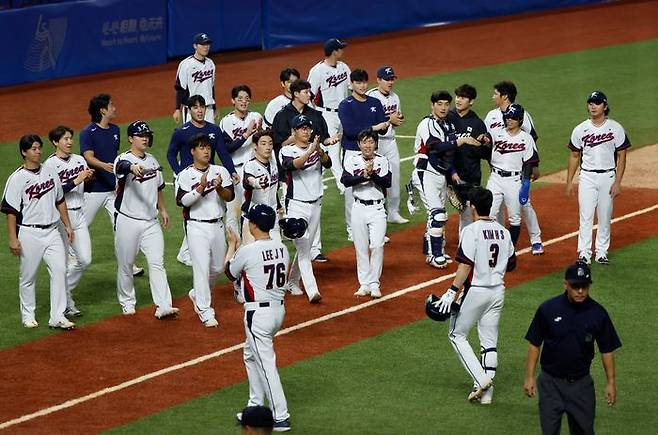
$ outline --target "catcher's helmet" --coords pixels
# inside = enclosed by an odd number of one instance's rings
[[[284,236],[289,239],[296,239],[302,237],[305,233],[308,226],[307,221],[301,218],[284,218],[279,221],[279,225],[282,231]]]
[[[515,103],[511,104],[503,114],[503,120],[512,119],[516,120],[522,123],[524,118],[524,108],[519,104]]]
[[[433,320],[438,321],[445,321],[449,319],[451,315],[451,313],[459,310],[459,306],[457,303],[453,302],[451,306],[451,310],[449,312],[445,313],[440,312],[438,307],[439,305],[440,298],[433,294],[430,294],[425,301],[425,310],[428,317]]]

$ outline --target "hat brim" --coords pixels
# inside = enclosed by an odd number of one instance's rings
[[[579,285],[590,285],[592,284],[592,280],[590,279],[568,279],[566,280],[570,285],[574,286]]]
[[[297,126],[293,127],[293,129],[299,129],[305,126],[311,127],[312,129],[312,124],[310,123],[304,123],[302,124],[301,124]]]
[[[587,103],[604,104],[604,103],[607,104],[607,100],[605,99],[595,98],[591,98],[587,100]]]
[[[386,76],[379,76],[380,79],[389,80],[397,79],[397,76],[395,75],[388,75]]]

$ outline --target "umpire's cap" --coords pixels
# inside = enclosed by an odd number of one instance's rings
[[[601,91],[594,91],[589,94],[587,101],[587,103],[594,102],[592,103],[599,104],[606,103],[607,105],[607,96]]]
[[[241,413],[239,421],[243,427],[250,426],[250,427],[273,428],[274,422],[272,411],[268,407],[262,406],[246,406]]]
[[[579,286],[588,285],[592,284],[591,271],[590,267],[584,262],[579,261],[569,266],[565,271],[565,279],[570,285],[575,286]]]
[[[259,229],[263,231],[268,232],[273,228],[276,220],[276,214],[274,210],[269,206],[264,204],[257,204],[248,211],[247,215],[247,219],[255,224]]]

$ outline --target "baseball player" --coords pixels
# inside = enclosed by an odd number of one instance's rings
[[[384,112],[391,124],[390,128],[383,134],[379,138],[377,151],[388,160],[390,166],[392,178],[391,186],[387,190],[387,198],[386,205],[388,217],[387,220],[391,223],[401,224],[408,223],[408,219],[401,216],[399,212],[400,198],[400,157],[398,147],[395,136],[395,127],[402,125],[404,118],[401,112],[401,106],[399,96],[392,90],[397,77],[392,67],[388,66],[381,66],[377,72],[377,82],[378,86],[368,91],[366,95],[376,98],[382,103]]]
[[[153,132],[144,121],[136,121],[129,125],[127,131],[130,149],[115,158],[114,172],[117,176],[117,192],[115,204],[116,211],[114,220],[115,234],[115,253],[118,265],[117,276],[117,295],[124,315],[134,315],[136,302],[135,290],[133,286],[133,278],[130,272],[138,250],[142,251],[147,259],[149,270],[149,281],[152,297],[156,306],[155,317],[159,319],[178,314],[179,309],[172,306],[172,299],[163,260],[164,246],[164,239],[157,217],[159,211],[165,228],[169,226],[169,216],[166,209],[162,191],[165,187],[161,166],[153,156],[145,151],[153,144]]]
[[[448,259],[444,250],[445,226],[449,217],[445,206],[447,187],[447,178],[459,183],[459,177],[452,162],[457,149],[465,144],[479,146],[479,142],[471,136],[457,137],[455,127],[447,118],[452,98],[448,91],[440,90],[435,92],[430,96],[431,108],[431,114],[422,119],[417,128],[414,145],[414,164],[415,168],[412,174],[412,184],[419,191],[421,200],[426,210],[428,218],[423,241],[423,252],[426,257],[426,263],[439,269],[447,267]]]
[[[484,137],[487,132],[485,124],[472,109],[477,97],[477,92],[475,88],[467,83],[455,88],[455,107],[448,112],[448,120],[454,124],[457,137],[471,137],[477,139],[480,143],[484,143]],[[461,181],[469,186],[479,186],[481,182],[481,160],[490,160],[491,148],[487,146],[476,146],[464,143],[457,151],[454,158],[454,165]],[[461,235],[463,228],[472,222],[472,214],[469,207],[465,207],[460,213],[459,235]]]
[[[224,135],[224,139],[237,171],[242,172],[243,166],[251,157],[253,153],[253,146],[252,135],[261,127],[263,120],[261,113],[248,110],[252,94],[250,88],[244,84],[233,87],[231,94],[234,110],[221,119],[219,125]],[[240,218],[243,193],[242,183],[235,183],[235,199],[227,204],[226,224],[232,228],[236,234],[241,234]]]
[[[63,189],[57,173],[40,164],[42,144],[40,137],[34,134],[27,134],[20,138],[19,147],[24,163],[9,176],[4,190],[1,209],[7,216],[8,239],[10,252],[20,258],[19,295],[22,323],[25,328],[37,328],[38,324],[35,317],[36,304],[35,291],[38,268],[42,260],[47,264],[50,280],[50,316],[48,324],[51,328],[72,329],[76,325],[65,317],[66,303],[66,252],[64,243],[58,229],[58,223],[62,221],[69,243],[75,239],[69,219]]]
[[[75,261],[68,265],[66,276],[66,316],[78,317],[82,315],[81,311],[77,308],[72,296],[73,289],[78,285],[83,273],[91,263],[92,257],[91,242],[87,225],[82,210],[84,198],[84,183],[92,177],[94,171],[88,168],[86,162],[82,156],[72,153],[73,135],[73,130],[64,126],[58,126],[50,131],[49,138],[55,149],[55,153],[48,157],[42,165],[58,175],[63,189],[69,217],[74,235],[73,241],[70,245],[75,254]],[[68,238],[63,224],[61,221],[59,227],[65,246],[69,246]]]
[[[92,121],[80,131],[80,153],[86,161],[89,168],[94,169],[94,177],[85,183],[84,190],[83,215],[88,226],[92,224],[96,215],[101,208],[105,208],[110,220],[114,221],[114,204],[116,197],[116,178],[114,174],[113,162],[116,158],[120,145],[120,131],[118,126],[111,122],[116,116],[116,108],[109,94],[98,94],[90,99],[88,110]],[[133,276],[142,276],[145,270],[133,265]]]
[[[255,241],[238,249],[239,241],[232,229],[228,228],[228,246],[226,257],[225,273],[232,282],[240,279],[245,309],[244,322],[246,339],[244,349],[244,361],[249,381],[249,398],[247,406],[264,405],[267,398],[274,418],[274,430],[278,432],[291,430],[289,413],[285,396],[276,365],[276,357],[273,346],[274,337],[282,325],[285,315],[284,298],[289,259],[288,249],[281,242],[270,238],[270,231],[275,227],[276,211],[263,203],[250,208],[248,215],[249,229]]]
[[[341,60],[347,44],[334,37],[325,42],[324,49],[325,59],[317,63],[310,69],[308,77],[313,104],[321,112],[327,124],[329,136],[333,137],[339,135],[342,130],[341,123],[338,114],[338,105],[349,94],[349,86],[350,68]],[[344,193],[344,187],[339,181],[342,174],[342,169],[340,155],[340,147],[331,143],[328,148],[332,163],[332,172],[337,186],[340,192]]]
[[[357,138],[361,153],[346,156],[341,182],[347,187],[352,189],[354,201],[351,225],[356,254],[357,266],[357,273],[360,286],[355,295],[359,297],[369,295],[375,298],[381,297],[380,280],[383,263],[384,249],[384,239],[386,231],[386,212],[384,204],[387,190],[391,185],[392,174],[386,157],[375,153],[377,146],[379,133],[367,128],[360,133]]]
[[[313,131],[313,125],[311,119],[305,115],[299,115],[292,119],[292,130],[295,141],[293,145],[282,148],[281,153],[281,163],[287,174],[286,211],[287,218],[302,219],[307,222],[307,230],[303,236],[293,240],[297,251],[292,264],[289,279],[289,290],[296,295],[303,294],[299,287],[300,276],[304,284],[304,289],[311,303],[318,303],[322,298],[317,286],[311,262],[311,243],[319,227],[321,205],[323,192],[322,181],[322,168],[330,168],[332,163],[331,159],[319,145],[321,139],[318,135],[310,142]]]
[[[194,36],[193,42],[194,54],[181,61],[177,69],[176,80],[174,87],[176,91],[175,100],[175,110],[172,115],[175,122],[177,123],[190,121],[191,116],[187,109],[187,101],[190,96],[196,95],[200,95],[204,98],[206,105],[205,120],[208,122],[215,122],[215,96],[214,92],[215,78],[216,71],[214,62],[208,56],[212,42],[209,36],[205,33],[200,33]]]
[[[492,98],[496,108],[490,111],[485,118],[485,124],[488,132],[492,135],[498,130],[507,128],[503,119],[503,114],[511,104],[515,102],[517,91],[516,85],[509,81],[503,81],[494,85],[494,92]],[[529,199],[521,208],[530,238],[531,247],[533,255],[542,255],[544,250],[541,238],[541,231],[536,213]],[[525,114],[521,128],[529,134],[535,142],[535,151],[539,152],[536,147],[536,142],[538,138],[532,118],[528,112],[524,111]],[[532,167],[531,181],[538,179],[540,175],[537,161],[537,164]],[[502,213],[498,218],[502,224]]]
[[[446,313],[450,311],[457,292],[464,286],[457,301],[460,308],[450,316],[449,339],[461,362],[474,381],[473,391],[468,396],[468,401],[478,401],[483,404],[490,404],[493,396],[493,381],[498,363],[497,352],[498,326],[504,303],[504,275],[506,271],[512,271],[516,266],[516,256],[509,232],[494,219],[490,217],[493,198],[492,192],[477,186],[471,191],[470,208],[473,214],[473,223],[464,228],[456,259],[459,265],[452,285],[437,303],[441,312]],[[468,336],[472,327],[477,324],[482,358],[478,360],[468,341]]]
[[[276,210],[278,215],[283,215],[283,210],[277,195],[279,179],[278,168],[273,153],[273,133],[269,130],[256,132],[253,136],[253,149],[254,156],[244,164],[242,181],[244,195],[242,203],[243,229],[242,243],[249,243],[254,240],[249,231],[247,215],[251,208],[259,204],[264,204]],[[277,240],[281,239],[277,222],[270,234],[272,239]]]
[[[273,126],[274,136],[274,153],[281,166],[280,152],[282,148],[295,142],[295,138],[292,129],[292,121],[298,115],[303,114],[311,121],[313,130],[311,138],[318,134],[321,143],[327,147],[337,143],[340,139],[340,135],[330,137],[327,129],[327,125],[321,112],[310,107],[309,105],[311,96],[310,90],[311,86],[309,82],[301,79],[292,83],[290,89],[292,101],[275,115]],[[321,231],[319,226],[312,243],[311,250],[311,255],[314,261],[324,263],[330,260],[321,253]],[[279,174],[286,174],[285,169],[279,165]]]
[[[494,200],[491,209],[491,216],[495,217],[499,214],[503,200],[508,213],[509,227],[513,243],[516,247],[520,232],[521,216],[521,205],[519,201],[519,194],[523,179],[529,179],[532,172],[532,167],[537,165],[539,161],[534,141],[530,134],[520,128],[524,118],[524,110],[521,105],[514,103],[507,108],[503,115],[503,119],[508,128],[495,130],[491,138],[492,151],[491,160],[491,173],[486,187],[493,193]]]
[[[229,172],[233,180],[236,184],[240,179],[224,141],[224,135],[218,126],[205,120],[206,106],[205,99],[199,95],[194,95],[188,99],[187,104],[191,119],[180,127],[174,130],[168,147],[167,158],[174,175],[174,196],[178,190],[177,177],[180,172],[192,164],[193,160],[189,143],[192,138],[202,134],[208,135],[211,145],[210,163],[214,164],[214,155],[217,154],[222,164]],[[192,266],[186,235],[184,237],[176,260],[188,266]]]
[[[222,218],[226,207],[225,203],[231,201],[235,195],[232,181],[227,169],[210,163],[210,158],[212,151],[211,141],[208,135],[200,134],[191,138],[190,147],[194,163],[181,171],[178,178],[177,204],[182,207],[186,235],[188,239],[193,272],[193,287],[188,294],[201,321],[207,327],[217,327],[218,323],[215,317],[215,312],[211,305],[211,290],[215,283],[218,274],[222,272],[226,250],[226,243]]]
[[[352,94],[340,102],[338,115],[343,128],[343,135],[341,139],[341,146],[343,150],[343,160],[348,159],[355,155],[360,153],[357,137],[360,132],[365,129],[371,129],[381,135],[385,135],[392,124],[388,119],[385,113],[381,102],[376,98],[366,95],[368,84],[368,73],[362,69],[356,69],[350,75]],[[345,199],[345,220],[347,228],[348,240],[353,240],[351,229],[351,211],[354,201],[351,188],[345,187],[344,195]]]
[[[268,103],[264,112],[264,123],[268,128],[272,128],[274,120],[274,118],[278,112],[291,102],[292,96],[290,89],[291,84],[301,77],[299,71],[291,66],[282,70],[279,77],[281,86],[283,89],[283,94],[277,96]]]
[[[610,226],[614,199],[621,191],[621,182],[625,171],[626,161],[626,153],[631,144],[621,124],[607,116],[610,110],[606,95],[600,91],[594,91],[587,98],[587,109],[590,117],[574,128],[568,145],[571,151],[569,160],[566,192],[569,197],[573,194],[573,180],[577,167],[580,166],[578,195],[579,209],[579,222],[578,255],[580,260],[590,264],[592,252],[592,228],[595,209],[597,212],[598,229],[595,242],[596,262],[605,265],[609,265],[608,252],[610,244]]]

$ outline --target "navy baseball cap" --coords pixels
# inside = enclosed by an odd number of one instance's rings
[[[388,80],[392,80],[397,78],[397,77],[392,67],[385,65],[380,67],[377,71],[377,77],[383,79]]]
[[[130,124],[127,129],[127,135],[130,136],[153,135],[153,131],[152,131],[147,123],[143,121],[139,120]]]
[[[569,284],[573,285],[577,285],[592,284],[591,272],[590,268],[586,263],[582,262],[576,262],[568,267],[565,272],[565,279]]]
[[[196,35],[195,36],[193,42],[195,44],[202,44],[200,45],[212,44],[212,41],[209,36],[205,33],[200,33]]]
[[[332,38],[328,40],[327,40],[324,45],[324,51],[327,56],[331,54],[333,51],[345,48],[348,44],[343,42],[336,38]]]
[[[240,421],[240,423],[243,427],[248,426],[252,427],[273,428],[274,422],[272,411],[268,408],[264,406],[248,406],[243,409]]]
[[[607,105],[607,98],[605,94],[603,92],[599,91],[594,91],[589,94],[587,101],[587,103],[594,102],[592,103],[599,104],[606,103]]]
[[[265,231],[270,231],[274,227],[276,218],[276,214],[274,210],[270,206],[263,204],[258,204],[251,208],[247,214],[247,218],[252,222],[257,225],[260,230]]]
[[[300,128],[304,126],[308,126],[312,127],[313,125],[312,121],[311,120],[308,116],[301,114],[295,116],[292,120],[292,129],[296,129]]]

